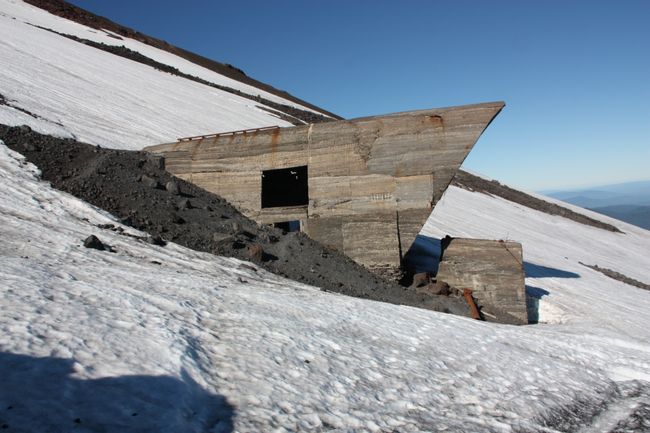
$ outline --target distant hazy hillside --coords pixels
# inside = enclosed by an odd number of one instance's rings
[[[650,181],[638,181],[619,184],[601,186],[593,189],[575,190],[547,192],[546,195],[569,203],[589,209],[638,226],[650,230]]]
[[[545,193],[545,195],[573,204],[583,207],[590,208],[623,205],[650,205],[650,181],[639,181],[617,184],[600,186],[595,188],[577,190],[551,191]]]
[[[600,213],[638,226],[645,229],[650,230],[650,206],[622,205],[617,205],[613,206],[597,207],[590,209]]]

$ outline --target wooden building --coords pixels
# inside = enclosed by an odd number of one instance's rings
[[[251,218],[261,223],[283,224],[287,228],[298,227],[314,239],[343,252],[358,262],[369,267],[397,267],[461,164],[481,134],[503,107],[503,101],[473,105],[416,111],[283,128],[273,127],[181,139],[177,142],[149,147],[147,151],[164,155],[168,171],[223,197]]]

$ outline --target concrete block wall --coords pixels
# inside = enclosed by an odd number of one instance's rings
[[[451,286],[459,289],[468,288],[472,290],[475,298],[488,314],[491,308],[495,308],[514,317],[523,324],[528,324],[528,316],[526,304],[525,277],[523,262],[522,244],[516,242],[492,240],[453,238],[443,252],[437,275],[437,280],[446,282]]]

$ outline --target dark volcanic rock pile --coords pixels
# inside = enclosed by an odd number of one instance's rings
[[[0,138],[7,146],[24,155],[42,171],[42,177],[52,183],[53,187],[72,194],[115,215],[125,224],[149,233],[154,239],[161,238],[197,250],[251,261],[274,273],[327,290],[358,297],[468,315],[468,308],[461,299],[423,294],[384,280],[340,253],[327,248],[299,232],[287,233],[275,228],[258,224],[244,216],[220,197],[173,176],[164,169],[164,160],[148,153],[105,149],[67,139],[62,139],[35,133],[27,127],[8,127],[0,125]]]

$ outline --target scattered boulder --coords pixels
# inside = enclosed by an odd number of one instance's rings
[[[445,282],[437,280],[434,280],[425,285],[413,286],[410,287],[415,289],[415,292],[429,295],[444,296],[451,296],[449,295],[458,296],[459,292],[456,288],[451,287]]]
[[[168,243],[159,235],[153,235],[149,237],[148,236],[147,241],[148,243],[159,246],[164,246]]]
[[[175,195],[179,195],[180,193],[180,189],[178,183],[174,180],[169,180],[165,185],[165,189],[171,194]]]
[[[425,272],[421,273],[418,273],[413,276],[413,281],[411,285],[411,288],[418,288],[420,287],[429,285],[431,281],[431,279],[429,274]]]
[[[447,296],[451,294],[452,294],[452,288],[446,282],[438,280],[436,280],[435,283],[430,284],[430,293],[437,295]]]
[[[192,209],[192,205],[189,199],[183,199],[178,202],[177,207],[180,209]]]
[[[38,150],[34,144],[30,142],[24,142],[22,145],[25,150],[29,152],[33,152],[37,150]]]
[[[246,230],[241,230],[236,234],[239,236],[241,236],[251,240],[256,238],[256,235]]]
[[[251,260],[258,262],[262,261],[264,257],[264,251],[261,245],[257,244],[251,244],[247,246],[247,253]]]
[[[98,238],[94,235],[89,235],[84,241],[84,247],[89,248],[96,249],[102,251],[107,249],[107,246]]]
[[[158,170],[164,170],[165,168],[165,161],[164,157],[155,155],[149,154],[147,158],[153,167]]]
[[[212,240],[217,243],[227,240],[231,240],[232,236],[230,234],[226,233],[215,232],[214,234],[213,232]]]
[[[157,180],[145,174],[143,174],[140,178],[140,182],[147,187],[152,188],[158,188],[159,185]]]

